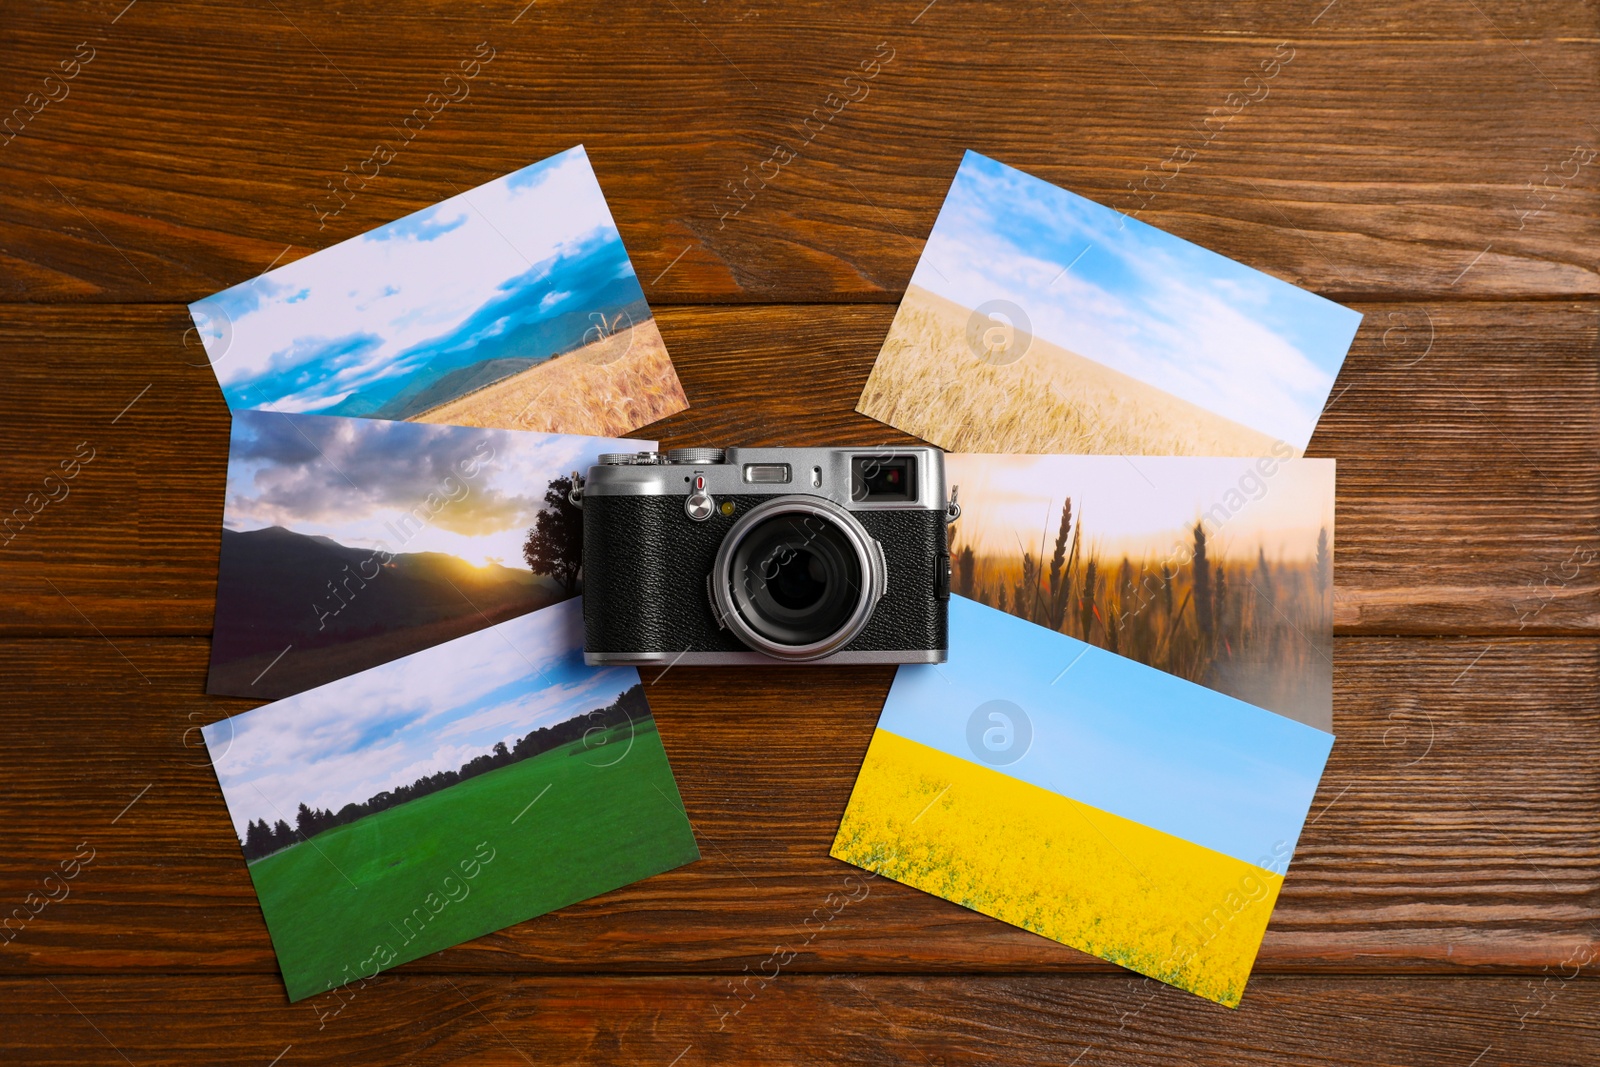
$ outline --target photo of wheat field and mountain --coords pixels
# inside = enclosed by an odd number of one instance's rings
[[[1326,731],[1331,728],[1334,460],[1315,459],[1178,457],[949,455],[946,459],[947,480],[958,487],[963,511],[951,534],[952,592]]]
[[[290,695],[574,596],[580,589],[581,514],[568,498],[570,472],[587,469],[605,451],[636,451],[649,442],[245,410],[233,416],[208,693],[273,699]]]
[[[584,149],[579,146],[190,304],[194,324],[231,410],[252,408],[565,433],[618,435],[686,408],[688,403]]]

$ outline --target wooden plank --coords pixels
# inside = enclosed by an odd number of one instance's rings
[[[1495,1065],[1505,1067],[1589,1064],[1600,1054],[1600,989],[1593,980],[1543,976],[1481,980],[1396,979],[1258,979],[1235,1012],[1140,980],[1094,976],[918,978],[876,975],[786,975],[739,998],[727,978],[445,977],[415,975],[381,977],[343,1001],[331,997],[288,1006],[278,985],[268,977],[17,978],[0,981],[0,1007],[9,1062],[32,1065],[233,1063],[299,1065],[348,1063],[522,1065],[531,1063],[696,1065],[719,1063],[1083,1064],[1261,1065],[1331,1063]]]
[[[1258,962],[1259,973],[1405,971],[1453,974],[1553,967],[1586,949],[1600,955],[1600,777],[1600,647],[1588,639],[1339,639],[1335,647],[1335,729],[1339,738]],[[892,675],[885,668],[676,669],[647,687],[704,858],[697,863],[431,957],[421,968],[441,972],[752,971],[780,944],[795,952],[793,971],[1111,971],[1110,965],[900,885],[878,880],[861,896],[858,871],[826,856]],[[250,705],[201,695],[207,651],[204,640],[115,638],[0,641],[0,676],[8,680],[0,727],[8,741],[7,789],[0,795],[0,913],[10,912],[85,843],[95,855],[61,901],[47,905],[0,949],[0,974],[159,971],[275,971],[270,943],[197,727]],[[839,910],[836,893],[859,897]]]
[[[1338,458],[1335,626],[1339,633],[1544,633],[1600,627],[1600,475],[1592,461],[1600,446],[1600,424],[1592,414],[1600,400],[1600,349],[1589,305],[1517,305],[1503,316],[1484,306],[1458,305],[1362,306],[1363,324],[1307,452]]]
[[[1594,263],[1600,51],[1593,8],[1574,2],[1504,10],[1503,5],[1335,7],[1208,3],[1157,12],[1098,4],[906,4],[844,12],[817,0],[774,7],[656,3],[586,13],[571,5],[345,4],[337,12],[312,4],[76,5],[57,0],[8,19],[0,101],[23,110],[0,152],[0,300],[189,301],[583,141],[653,301],[893,301],[905,284],[964,148],[980,150],[1265,270],[1332,295],[1594,295],[1600,288]],[[455,104],[436,105],[445,81],[485,41],[495,53]],[[84,44],[94,57],[66,82],[43,82]],[[411,140],[395,131],[416,107],[440,108]],[[398,154],[370,179],[377,143]]]
[[[1553,633],[1600,628],[1600,477],[1592,463],[1600,441],[1600,362],[1595,355],[1600,306],[1588,302],[1360,304],[1364,322],[1310,451],[1339,459],[1335,622],[1340,633]],[[0,516],[37,512],[0,549],[0,572],[10,596],[0,629],[7,634],[206,634],[210,630],[227,448],[227,415],[214,377],[195,347],[185,347],[186,311],[176,306],[11,307],[0,327]],[[852,411],[893,312],[884,305],[661,308],[660,324],[692,403],[690,410],[639,432],[672,444],[877,444],[910,438]],[[94,451],[58,503],[28,502],[82,446]]]

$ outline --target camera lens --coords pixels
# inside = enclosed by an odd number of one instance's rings
[[[749,530],[734,553],[731,576],[735,603],[741,615],[758,632],[770,640],[787,645],[809,645],[832,636],[847,621],[862,594],[862,568],[852,548],[836,525],[819,516],[788,514],[774,517]]]
[[[825,655],[851,641],[868,619],[882,587],[873,541],[848,513],[821,501],[782,497],[754,508],[729,534],[718,554],[716,586],[724,622],[746,643],[775,656],[799,659]]]

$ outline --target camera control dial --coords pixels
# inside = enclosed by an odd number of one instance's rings
[[[702,522],[711,517],[716,509],[715,501],[705,488],[705,479],[703,475],[695,475],[692,484],[692,491],[685,501],[685,511],[688,518],[696,522]]]
[[[720,464],[724,461],[724,450],[719,448],[697,447],[670,449],[666,454],[666,462],[673,464],[699,465]]]

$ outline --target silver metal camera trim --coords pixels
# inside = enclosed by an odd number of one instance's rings
[[[782,496],[798,494],[831,500],[848,511],[887,510],[946,510],[947,498],[942,450],[928,446],[855,448],[843,447],[799,448],[727,448],[722,463],[669,462],[667,455],[650,453],[648,458],[628,453],[631,462],[591,466],[583,487],[583,497],[616,496],[688,496],[694,475],[705,477],[705,491],[717,500],[729,496]],[[902,457],[917,457],[918,483],[914,500],[870,502],[851,499],[851,461],[857,457]],[[752,483],[742,480],[745,465],[790,464],[792,481],[787,483]],[[810,484],[812,470],[821,470],[821,486]]]
[[[743,643],[772,658],[796,663],[821,659],[852,641],[863,630],[889,584],[881,545],[869,535],[852,514],[831,501],[813,496],[788,495],[768,500],[750,509],[734,523],[719,545],[710,576],[713,603],[721,624]],[[812,515],[834,524],[844,535],[856,555],[864,582],[851,613],[839,629],[824,639],[804,645],[791,645],[771,640],[760,633],[741,614],[731,592],[733,557],[744,538],[755,528],[769,519],[786,514]]]
[[[589,666],[645,666],[668,667],[676,665],[695,666],[782,666],[787,662],[754,650],[739,651],[661,652],[584,652],[585,664]],[[850,650],[836,652],[824,657],[803,662],[810,664],[868,665],[943,664],[948,659],[947,650],[869,651]]]

